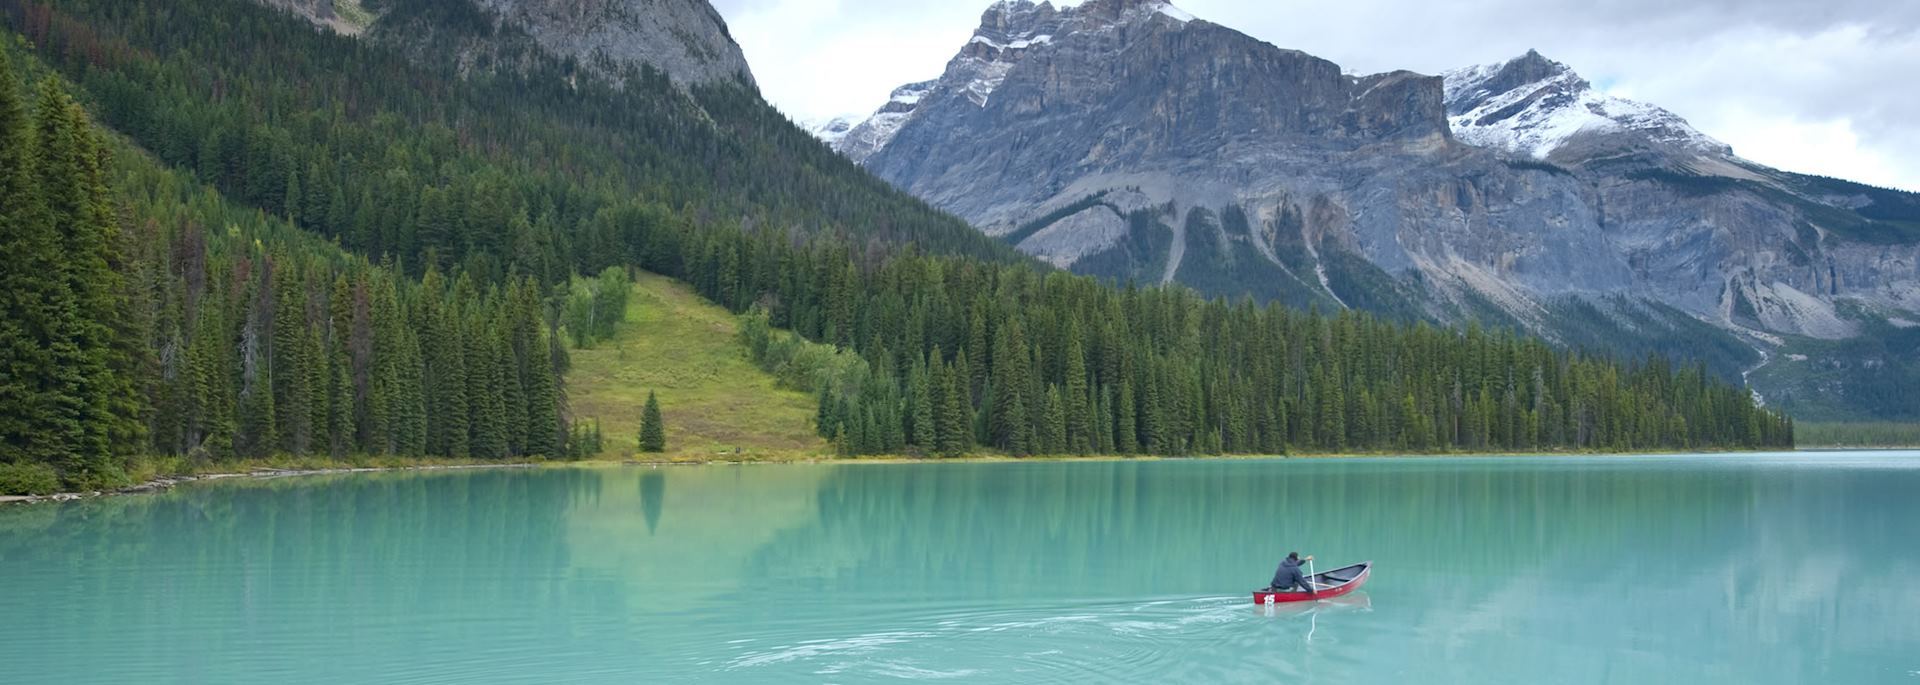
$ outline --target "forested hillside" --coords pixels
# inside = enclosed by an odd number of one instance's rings
[[[556,62],[530,71],[465,73],[315,30],[300,19],[239,0],[0,1],[0,13],[36,56],[78,86],[81,100],[152,157],[94,134],[47,78],[37,107],[18,106],[7,149],[21,160],[9,197],[6,240],[32,258],[6,274],[27,283],[8,306],[9,368],[40,369],[9,388],[6,462],[54,465],[70,483],[113,482],[134,454],[157,453],[212,459],[279,453],[363,453],[485,458],[566,453],[563,308],[572,274],[635,266],[685,281],[710,300],[748,317],[745,336],[762,365],[822,399],[817,427],[846,453],[1193,453],[1364,450],[1616,449],[1773,446],[1791,443],[1791,424],[1698,368],[1620,364],[1496,332],[1453,331],[1204,300],[1180,289],[1120,289],[1039,267],[841,161],[741,86],[679,91],[657,74],[634,74],[622,91]],[[36,311],[32,292],[70,303]],[[68,354],[86,364],[45,363],[44,354]]]
[[[335,248],[262,213],[231,206],[219,194],[164,168],[95,127],[54,76],[42,76],[29,103],[8,50],[0,50],[0,241],[0,298],[4,298],[0,392],[0,467],[12,465],[43,484],[55,474],[71,488],[123,485],[140,457],[178,454],[200,463],[279,454],[444,456],[469,460],[565,454],[566,442],[559,368],[565,350],[549,343],[543,287],[527,277],[486,284],[431,272],[420,282]]]
[[[565,60],[526,58],[523,69],[462,74],[454,58],[407,57],[378,43],[334,35],[287,14],[242,0],[140,0],[128,2],[0,0],[0,13],[54,65],[90,92],[101,118],[171,166],[192,171],[230,196],[368,255],[390,255],[416,276],[432,263],[494,278],[515,270],[556,282],[574,264],[589,274],[632,258],[619,232],[636,223],[736,222],[890,242],[911,240],[929,249],[1012,260],[1014,251],[853,167],[742,87],[718,86],[681,91],[659,72],[631,73],[622,89],[580,73]],[[466,11],[467,0],[388,0],[389,17],[374,32],[401,33],[392,43],[437,33],[485,31]]]

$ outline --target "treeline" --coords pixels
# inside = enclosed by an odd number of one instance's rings
[[[795,249],[779,235],[721,230],[707,233],[680,255],[653,254],[641,265],[688,280],[700,293],[740,312],[752,309],[742,333],[755,357],[795,387],[822,394],[819,429],[848,454],[959,454],[984,447],[1013,454],[1159,454],[1576,449],[1615,450],[1790,446],[1791,420],[1756,406],[1745,389],[1725,383],[1697,364],[1676,370],[1660,355],[1630,366],[1504,333],[1399,325],[1352,312],[1329,316],[1202,298],[1180,289],[1111,289],[1087,278],[957,258],[904,255],[868,262],[843,246],[821,243]],[[784,336],[773,327],[854,351],[864,364]]]
[[[113,148],[53,76],[41,77],[33,107],[27,107],[8,52],[0,49],[0,241],[8,258],[0,261],[0,350],[1,464],[52,471],[70,487],[91,488],[125,483],[129,464],[151,455],[184,455],[200,463],[272,455],[431,455],[479,459],[567,455],[571,444],[597,438],[564,427],[563,354],[554,336],[542,285],[527,277],[486,285],[430,270],[422,283],[341,253],[256,212],[235,211],[216,195]]]
[[[1804,422],[1796,425],[1796,438],[1800,446],[1842,448],[1846,447],[1879,448],[1900,447],[1907,448],[1920,447],[1920,424],[1895,422],[1829,423]]]

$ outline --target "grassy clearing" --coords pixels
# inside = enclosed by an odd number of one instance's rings
[[[777,387],[772,376],[753,366],[738,338],[738,320],[730,312],[705,301],[686,286],[662,276],[642,272],[636,280],[625,317],[615,336],[588,349],[573,350],[568,385],[574,416],[600,419],[607,448],[600,458],[634,458],[640,419],[649,389],[658,393],[668,437],[667,459],[679,460],[740,459],[777,460],[821,456],[830,449],[811,429],[817,403],[811,395]]]

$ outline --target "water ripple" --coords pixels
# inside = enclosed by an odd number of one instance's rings
[[[927,627],[915,630],[887,630],[791,641],[733,656],[724,669],[737,675],[789,673],[800,667],[838,682],[850,680],[936,680],[963,678],[1034,683],[1176,681],[1222,681],[1246,675],[1236,651],[1272,651],[1276,643],[1303,644],[1310,633],[1321,633],[1321,616],[1369,609],[1363,593],[1340,603],[1320,602],[1277,610],[1273,607],[1251,608],[1241,597],[1204,597],[1070,605],[949,609],[926,615],[895,617],[893,622]],[[1328,635],[1317,638],[1323,646],[1338,644]],[[1025,646],[1015,653],[1004,649],[1009,643]],[[931,664],[967,664],[963,669]],[[1246,638],[1250,632],[1261,636],[1250,643]],[[1338,632],[1338,627],[1326,626],[1328,634]]]

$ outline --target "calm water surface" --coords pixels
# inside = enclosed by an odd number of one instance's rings
[[[1920,453],[1808,453],[1695,457],[1412,459],[627,468],[358,475],[193,485],[168,494],[0,509],[0,675],[8,683],[216,683],[881,682],[950,679],[961,682],[1681,683],[1920,683]],[[1247,597],[1293,549],[1332,563],[1372,559],[1379,565],[1365,590],[1336,602],[1261,610]]]

